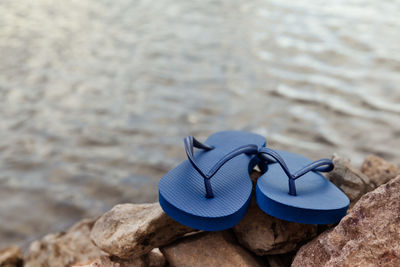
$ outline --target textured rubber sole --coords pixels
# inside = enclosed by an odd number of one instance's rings
[[[266,166],[266,172],[258,179],[256,189],[256,199],[259,206],[263,211],[275,217],[288,221],[307,224],[328,224],[340,221],[346,214],[350,202],[345,194],[318,172],[310,172],[296,180],[297,196],[289,195],[288,178],[278,163],[273,163]],[[284,151],[276,151],[283,158],[292,174],[313,161],[299,155]]]
[[[217,231],[230,228],[239,222],[247,212],[250,201],[252,189],[252,183],[249,174],[259,159],[254,155],[241,154],[231,160],[221,167],[211,180],[214,196],[213,198],[206,198],[205,193],[204,180],[188,161],[183,162],[164,176],[160,181],[159,186],[159,202],[164,211],[172,218],[180,223],[195,229],[210,231]],[[215,133],[204,142],[216,148],[207,152],[201,151],[195,153],[196,160],[202,169],[208,170],[219,160],[225,155],[234,149],[243,145],[254,144],[260,147],[266,144],[265,138],[255,134],[245,132],[233,131]]]
[[[178,222],[182,224],[198,230],[211,231],[219,231],[231,228],[239,222],[244,216],[247,212],[250,203],[251,195],[245,203],[245,205],[232,215],[220,217],[205,217],[197,216],[184,212],[181,210],[176,208],[163,198],[161,194],[159,196],[159,202],[163,210],[173,219]]]
[[[307,224],[328,224],[337,222],[341,220],[346,214],[348,208],[347,206],[339,209],[331,210],[316,210],[300,208],[295,207],[286,205],[282,203],[277,202],[269,198],[263,194],[257,186],[256,189],[256,199],[259,206],[261,210],[270,215],[283,220],[300,223]]]

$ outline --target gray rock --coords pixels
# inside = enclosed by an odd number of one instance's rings
[[[25,264],[26,267],[60,266],[71,266],[79,262],[89,261],[90,259],[102,257],[105,253],[103,252],[92,243],[89,237],[91,229],[95,220],[85,219],[75,225],[65,233],[50,234],[46,236],[41,240],[32,243],[29,249]]]
[[[188,236],[164,247],[160,248],[170,266],[188,267],[205,266],[250,266],[254,267],[267,265],[254,256],[239,245],[231,232],[227,231],[221,232],[206,232]]]
[[[367,176],[375,188],[387,182],[391,179],[395,178],[396,176],[400,174],[400,171],[398,167],[394,165],[389,163],[383,159],[377,156],[373,155],[368,155],[364,161],[361,168],[361,172]]]
[[[93,228],[90,236],[92,240],[97,246],[111,255],[117,256],[121,258],[135,258],[148,253],[153,249],[169,243],[173,241],[187,233],[193,232],[194,230],[180,224],[169,217],[164,213],[157,202],[152,204],[123,204],[117,205],[112,209],[100,217],[96,222]]]
[[[296,267],[313,266],[400,266],[400,175],[398,177],[381,186],[362,197],[336,227],[325,232],[312,241],[302,247],[298,252],[293,262],[292,266]]]

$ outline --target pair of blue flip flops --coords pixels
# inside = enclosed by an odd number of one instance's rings
[[[186,152],[188,159],[166,174],[159,182],[159,201],[162,208],[170,217],[184,225],[200,230],[215,231],[227,229],[237,224],[247,212],[250,202],[252,190],[252,184],[249,174],[257,164],[264,173],[257,181],[256,192],[256,199],[259,206],[263,211],[275,217],[289,221],[311,224],[327,224],[339,221],[346,213],[349,204],[349,200],[346,195],[319,173],[333,170],[333,163],[328,159],[324,159],[313,162],[305,157],[293,153],[266,148],[266,141],[264,137],[251,133],[239,131],[224,131],[213,134],[203,143],[190,136],[184,139]],[[198,152],[194,153],[194,148],[199,148]]]

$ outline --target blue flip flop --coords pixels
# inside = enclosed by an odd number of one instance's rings
[[[332,170],[334,166],[331,160],[327,159],[322,159],[314,162],[302,156],[284,151],[274,150],[267,148],[262,148],[259,152],[259,156],[262,161],[267,163],[262,165],[266,169],[264,174],[258,179],[256,189],[256,199],[259,206],[263,211],[275,217],[289,221],[308,224],[328,224],[340,221],[346,214],[350,202],[347,196],[323,176],[320,172],[328,172]]]
[[[224,131],[213,134],[203,143],[190,136],[185,139],[185,148],[188,159],[167,173],[159,182],[159,202],[164,211],[172,218],[180,223],[195,229],[210,231],[216,231],[230,228],[239,222],[248,210],[252,189],[252,183],[248,174],[258,162],[257,152],[266,144],[265,138],[256,134],[238,131]],[[202,149],[194,154],[193,147]]]

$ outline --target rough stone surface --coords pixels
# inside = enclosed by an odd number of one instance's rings
[[[153,250],[147,254],[137,258],[127,259],[122,259],[117,257],[111,256],[102,256],[99,258],[95,259],[85,262],[74,265],[74,267],[79,267],[77,266],[84,267],[162,267],[166,266],[166,262],[164,256],[158,248]]]
[[[317,235],[317,225],[302,224],[281,220],[271,216],[262,211],[258,206],[254,198],[253,197],[249,210],[240,223],[233,227],[236,236],[241,244],[258,255],[283,254],[294,250],[306,241],[311,239]]]
[[[299,266],[400,266],[400,176],[399,176],[362,197],[355,205],[348,215],[344,217],[336,227],[324,233],[300,249],[295,258],[293,264],[294,267]]]
[[[368,155],[364,161],[361,168],[361,172],[367,176],[372,184],[376,187],[387,182],[391,179],[395,178],[400,172],[399,168],[396,166],[387,162],[383,159],[377,156],[373,155]]]
[[[105,256],[100,257],[100,258],[83,263],[78,264],[73,266],[76,267],[147,267],[146,262],[140,257],[135,259],[127,260],[118,259],[114,259],[111,257]]]
[[[92,240],[97,246],[111,255],[117,256],[121,258],[134,258],[148,253],[154,248],[167,244],[173,241],[187,233],[195,231],[178,223],[165,214],[158,203],[150,204],[121,204],[116,206],[98,219],[95,224],[90,235]]]
[[[105,254],[91,242],[89,235],[95,220],[85,219],[73,226],[71,229],[64,233],[52,234],[45,236],[42,240],[33,242],[30,247],[26,260],[25,266],[30,267],[57,266],[71,266],[79,262],[87,261],[94,258],[98,258]]]
[[[0,267],[22,267],[23,263],[23,256],[21,251],[19,247],[15,246],[13,246],[0,250]]]
[[[150,252],[147,255],[147,262],[149,267],[162,267],[166,265],[166,260],[164,256],[158,248],[157,248],[155,249],[154,249]]]
[[[170,266],[191,267],[202,266],[250,266],[255,267],[260,266],[264,266],[267,264],[261,262],[254,256],[239,245],[231,232],[227,231],[221,232],[207,232],[188,236],[176,242],[162,248],[161,250]]]
[[[329,180],[337,186],[349,197],[350,201],[350,207],[352,207],[357,201],[361,197],[366,193],[374,189],[374,185],[370,183],[369,178],[359,170],[352,165],[349,159],[341,157],[334,153],[332,160],[335,166],[334,170],[330,172],[326,175]]]
[[[256,254],[262,256],[262,255],[279,254],[286,253],[294,250],[303,242],[311,239],[317,235],[317,226],[313,225],[301,224],[285,221],[271,216],[262,211],[258,206],[254,197],[253,196],[249,210],[240,223],[233,227],[236,236],[241,244]],[[252,172],[251,177],[254,184],[262,173],[256,172]]]

